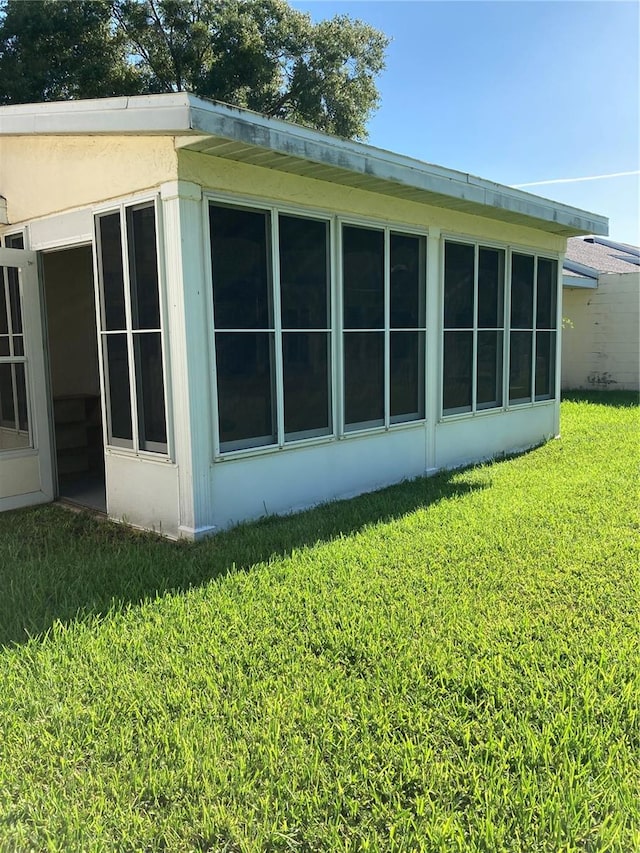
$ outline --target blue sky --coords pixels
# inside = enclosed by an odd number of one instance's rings
[[[320,20],[340,13],[369,22],[393,39],[387,53],[387,67],[378,80],[382,104],[368,126],[370,144],[510,185],[636,172],[632,175],[524,187],[527,191],[609,216],[611,238],[640,244],[640,106],[639,5],[634,2],[589,2],[574,0],[514,2],[397,0],[299,0],[291,4]]]

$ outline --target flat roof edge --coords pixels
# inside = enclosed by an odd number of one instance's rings
[[[86,135],[123,134],[182,136],[211,136],[240,142],[293,157],[363,175],[388,183],[468,203],[478,208],[478,213],[491,216],[491,210],[499,210],[551,225],[562,233],[608,235],[608,218],[468,174],[418,160],[361,143],[339,138],[241,108],[204,100],[187,92],[156,95],[16,105],[0,107],[0,135]]]
[[[608,218],[485,179],[357,142],[342,139],[235,107],[215,104],[190,96],[192,104],[193,128],[212,136],[225,138],[306,160],[377,178],[381,180],[472,203],[491,209],[502,209],[544,222],[554,223],[578,234],[608,235]]]

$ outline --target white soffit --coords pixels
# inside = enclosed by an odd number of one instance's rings
[[[83,135],[125,134],[174,136],[178,147],[216,156],[423,203],[532,227],[564,236],[584,234],[608,235],[608,218],[467,174],[430,164],[360,143],[345,140],[243,109],[207,101],[185,93],[20,105],[0,107],[0,135]]]

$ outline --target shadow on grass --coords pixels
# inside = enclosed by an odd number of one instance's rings
[[[234,571],[246,571],[259,562],[284,557],[301,548],[355,534],[369,526],[396,519],[420,509],[485,487],[480,483],[466,483],[457,472],[446,471],[429,478],[420,478],[349,500],[336,501],[290,516],[272,517],[239,526],[199,543],[172,542],[151,534],[145,534],[54,505],[1,514],[0,525],[0,646],[20,643],[46,632],[56,620],[64,623],[100,615],[169,592],[183,591]]]
[[[581,402],[585,402],[619,408],[637,407],[640,403],[640,393],[632,391],[598,390],[587,391],[585,390],[568,390],[562,392],[562,401]]]

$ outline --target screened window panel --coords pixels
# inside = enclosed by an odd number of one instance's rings
[[[0,363],[0,426],[14,429],[16,425],[15,396],[15,365],[10,363]]]
[[[330,403],[329,355],[329,334],[321,332],[284,332],[283,337],[284,430],[287,438],[300,434],[322,435],[331,432]]]
[[[20,249],[24,249],[24,237],[21,233],[19,234],[9,235],[5,237],[5,246],[8,248]]]
[[[13,338],[14,356],[21,357],[25,355],[24,348],[24,339],[23,335],[14,335]]]
[[[22,339],[18,340],[15,336],[23,334],[23,327],[19,270],[15,267],[0,268],[0,355],[22,355],[24,351]],[[23,234],[7,236],[4,240],[7,248],[24,249],[24,243]],[[11,353],[11,344],[9,338],[13,335],[13,353]]]
[[[509,385],[509,396],[510,402],[531,400],[532,336],[532,332],[526,331],[512,331],[510,338],[510,362]]]
[[[478,409],[498,407],[502,405],[503,348],[503,332],[479,330],[477,340],[477,366],[476,389],[476,404]]]
[[[110,439],[123,446],[133,446],[133,440],[129,374],[129,362],[127,344],[127,337],[125,333],[104,336],[107,374],[109,391],[110,417]]]
[[[155,216],[155,209],[152,204],[141,207],[127,208],[127,232],[129,252],[132,322],[133,329],[159,329],[161,324],[160,317]]]
[[[343,303],[344,311],[343,324],[345,329],[381,329],[384,325],[384,232],[375,230],[351,226],[343,226]]]
[[[474,246],[448,242],[445,245],[444,307],[444,326],[451,329],[472,328],[474,320]]]
[[[504,264],[505,254],[503,250],[480,247],[478,265],[478,318],[477,322],[479,328],[502,328],[504,323]]]
[[[470,411],[472,403],[473,347],[473,331],[447,331],[444,335],[443,370],[443,411]]]
[[[535,394],[537,399],[545,399],[552,398],[555,394],[555,363],[556,333],[549,331],[538,331],[536,335],[536,360],[535,383]]]
[[[329,324],[328,223],[321,221],[283,215],[279,216],[280,285],[282,329],[326,329]]]
[[[20,293],[19,273],[17,268],[13,267],[7,267],[6,272],[8,282],[9,302],[9,307],[11,318],[11,325],[13,334],[19,334],[23,332]]]
[[[0,368],[0,451],[6,451],[26,448],[30,446],[25,367],[24,363],[1,363]]]
[[[215,328],[219,330],[228,329],[271,329],[273,325],[272,299],[270,269],[270,216],[266,212],[211,205],[209,206]]]
[[[384,423],[384,353],[385,345],[383,332],[352,332],[344,334],[344,365],[345,375],[344,390],[345,422],[347,426],[376,425]]]
[[[21,431],[28,431],[28,414],[27,401],[26,378],[25,366],[24,362],[19,362],[15,364],[16,378],[16,388],[18,412],[18,426]]]
[[[557,324],[556,320],[557,266],[557,261],[543,258],[538,258],[536,325],[538,329],[555,329]]]
[[[216,355],[219,429],[221,448],[226,450],[276,443],[274,376],[274,335],[267,332],[225,332],[216,334]]]
[[[4,268],[0,268],[0,354],[2,354],[2,340],[3,336],[7,336],[9,332],[9,325],[8,321],[9,315],[4,279]],[[7,355],[8,353],[8,341],[7,343]]]
[[[425,332],[401,331],[393,331],[390,335],[390,416],[393,421],[423,419],[425,414],[424,401]]]
[[[12,329],[14,334],[20,334],[23,330],[20,291],[19,273],[16,268],[10,267],[7,270],[9,289],[9,294],[12,324]]]
[[[419,328],[425,325],[425,281],[424,258],[424,239],[415,236],[391,233],[390,238],[390,322],[391,328]]]
[[[134,335],[134,339],[138,400],[138,418],[139,444],[140,449],[166,453],[167,443],[161,337],[159,331]]]
[[[103,331],[118,331],[126,328],[124,284],[124,276],[123,272],[120,217],[119,212],[98,217],[98,223],[100,238],[100,254],[103,284]]]
[[[513,253],[512,259],[511,304],[511,328],[516,329],[533,329],[533,304],[534,282],[534,257]]]

